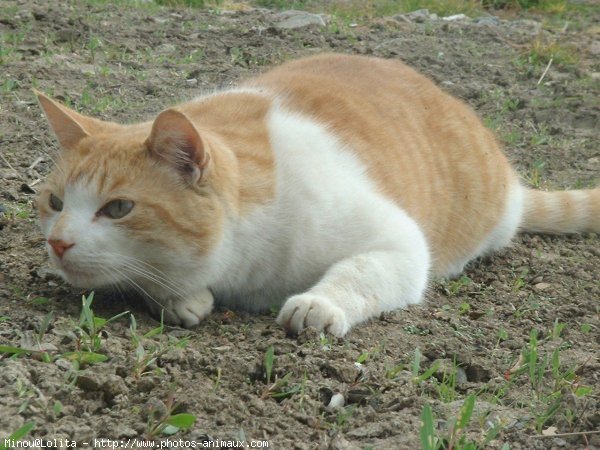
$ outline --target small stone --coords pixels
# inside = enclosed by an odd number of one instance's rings
[[[198,84],[198,80],[195,78],[189,78],[191,79],[186,79],[186,85],[190,86],[194,86]]]
[[[109,375],[106,379],[102,385],[102,390],[105,394],[105,398],[112,399],[121,394],[127,393],[128,389],[123,379],[117,375]]]
[[[324,27],[327,25],[326,16],[323,15],[294,10],[288,10],[275,15],[277,21],[274,26],[275,28],[282,29],[296,29],[314,25]]]
[[[589,170],[596,170],[600,169],[600,157],[594,157],[587,159],[585,166],[585,168]]]
[[[492,375],[491,370],[487,369],[482,366],[478,364],[472,364],[467,366],[465,371],[468,381],[475,382],[486,382],[490,380]]]
[[[85,391],[97,391],[101,389],[102,384],[97,374],[89,372],[87,373],[81,373],[77,378],[76,384],[80,388]]]
[[[338,362],[330,361],[323,366],[322,371],[337,379],[342,382],[347,383],[354,383],[357,379],[361,373],[361,369],[351,363]]]
[[[118,425],[115,431],[116,437],[119,438],[132,438],[138,436],[138,432],[135,430],[133,428],[121,425]]]
[[[53,363],[57,366],[63,370],[67,371],[71,369],[72,367],[72,362],[62,358],[59,358]]]
[[[420,9],[405,14],[401,14],[394,17],[397,20],[402,20],[408,22],[413,22],[420,23],[424,22],[430,18],[430,14],[428,9]]]
[[[171,53],[175,52],[177,48],[176,47],[175,45],[167,43],[160,45],[156,50],[157,52],[164,53]]]
[[[168,413],[166,405],[159,399],[152,396],[146,403],[142,409],[141,413],[143,421],[147,421],[150,419],[159,420],[167,416]]]
[[[469,19],[469,17],[464,14],[460,13],[462,14],[457,14],[449,16],[443,17],[442,16],[442,20],[450,22],[457,21],[459,21]]]
[[[19,175],[16,171],[12,169],[8,169],[0,168],[0,179],[11,180],[20,179]]]
[[[494,16],[484,16],[473,19],[473,23],[474,23],[481,26],[499,26],[500,24],[500,20],[498,17]]]
[[[327,404],[327,409],[331,411],[344,407],[345,401],[343,394],[339,393],[337,393],[332,396],[328,405]]]
[[[534,289],[538,291],[543,291],[551,287],[551,284],[543,282],[541,282],[534,285]]]
[[[452,360],[448,359],[438,359],[434,364],[438,362],[439,366],[434,376],[441,382],[443,382],[453,375],[456,386],[461,386],[468,382],[467,374],[464,368],[455,364]]]

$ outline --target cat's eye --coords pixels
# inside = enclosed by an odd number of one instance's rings
[[[111,219],[118,219],[123,217],[127,215],[132,210],[134,206],[134,202],[130,200],[118,199],[109,202],[104,205],[96,214],[98,216],[103,216],[107,217]]]
[[[49,200],[49,204],[52,209],[57,212],[62,211],[63,207],[63,201],[55,195],[54,194],[50,194]]]

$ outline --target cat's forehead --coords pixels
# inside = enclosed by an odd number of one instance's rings
[[[62,167],[58,169],[59,183],[65,187],[86,185],[98,192],[109,192],[134,181],[138,175],[147,170],[148,157],[143,140],[119,139],[113,136],[95,136],[84,140],[76,153],[70,155],[62,160]]]

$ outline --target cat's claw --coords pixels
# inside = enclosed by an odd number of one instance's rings
[[[345,312],[326,297],[308,293],[304,293],[292,297],[287,300],[281,310],[277,318],[277,323],[284,327],[288,332],[297,333],[308,327],[313,327],[320,331],[324,331],[336,336],[341,337],[345,335],[350,327]]]
[[[165,324],[180,325],[186,328],[191,328],[197,325],[212,311],[214,299],[212,294],[207,288],[192,296],[181,299],[163,301],[161,305],[151,304],[152,311],[159,317],[162,311],[164,310],[163,316]]]

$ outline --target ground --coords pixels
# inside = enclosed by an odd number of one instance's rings
[[[328,24],[285,29],[276,11],[237,6],[236,10],[166,8],[147,2],[113,4],[102,1],[47,2],[40,0],[5,0],[0,11],[0,366],[0,438],[21,431],[25,438],[69,438],[84,446],[92,439],[165,438],[202,442],[212,439],[269,441],[270,448],[321,449],[476,448],[531,449],[600,447],[600,365],[599,358],[600,239],[595,233],[560,237],[520,235],[509,249],[472,263],[459,279],[433,281],[422,305],[389,313],[354,328],[343,340],[309,330],[290,338],[274,321],[274,314],[260,315],[218,310],[193,331],[159,325],[131,296],[97,292],[90,309],[82,306],[81,297],[91,293],[70,287],[52,275],[36,220],[35,191],[52,166],[57,147],[31,91],[33,86],[89,115],[124,122],[148,119],[169,105],[223,87],[289,59],[325,51],[367,54],[404,60],[471,105],[497,134],[526,183],[542,188],[577,188],[599,185],[600,15],[591,2],[575,2],[565,10],[544,14],[519,10],[497,12],[502,20],[479,13],[484,18],[449,21],[426,17],[325,18]],[[131,312],[103,325],[102,320],[126,311]]]

